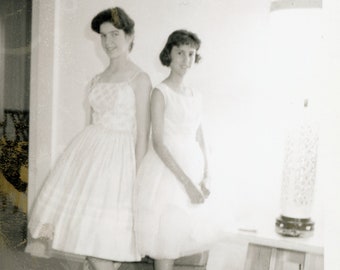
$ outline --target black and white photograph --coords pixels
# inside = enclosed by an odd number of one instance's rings
[[[0,270],[303,270],[340,270],[339,252],[340,248],[340,141],[340,3],[332,0],[75,0],[0,0]]]

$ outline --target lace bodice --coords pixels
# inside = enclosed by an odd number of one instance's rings
[[[134,91],[128,82],[116,83],[106,83],[98,82],[98,79],[95,79],[91,86],[88,98],[92,109],[92,123],[95,125],[100,125],[114,131],[131,133],[135,138],[136,132],[136,117],[135,96]]]

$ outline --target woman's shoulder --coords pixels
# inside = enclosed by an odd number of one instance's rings
[[[156,98],[156,99],[160,99],[164,101],[166,103],[168,102],[169,90],[167,85],[163,81],[159,83],[152,89],[152,96]]]
[[[148,74],[143,70],[136,65],[135,66],[131,71],[130,79],[127,82],[132,88],[138,96],[142,95],[145,96],[149,96],[152,86],[150,78]]]
[[[131,73],[129,81],[145,82],[149,82],[151,81],[149,76],[147,72],[146,72],[136,64],[132,62],[131,65],[130,69],[130,73]]]
[[[167,86],[164,82],[163,80],[162,82],[158,83],[153,89],[153,91],[159,92],[163,94],[164,95],[167,90]]]
[[[151,81],[150,76],[146,72],[142,70],[139,70],[135,72],[132,76],[132,80],[136,81],[138,83],[149,83],[151,86]]]
[[[99,80],[100,76],[100,74],[97,74],[95,75],[87,81],[87,85],[86,88],[87,90],[91,90]]]

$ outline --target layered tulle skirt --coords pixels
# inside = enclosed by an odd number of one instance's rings
[[[137,181],[135,195],[135,226],[138,250],[141,254],[150,256],[156,259],[172,259],[193,254],[210,248],[216,243],[223,240],[227,236],[229,232],[235,229],[233,220],[228,212],[221,212],[221,206],[216,204],[215,205],[213,193],[203,204],[192,204],[183,186],[170,170],[163,163],[155,151],[151,148],[145,157],[141,165],[137,175]],[[196,141],[176,141],[175,138],[167,142],[167,147],[176,161],[198,188],[203,179],[204,163],[202,152]]]

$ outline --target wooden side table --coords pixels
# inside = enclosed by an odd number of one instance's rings
[[[312,236],[304,238],[300,237],[287,237],[279,235],[275,231],[274,218],[269,216],[269,220],[265,218],[261,219],[261,223],[256,225],[253,232],[240,232],[238,235],[239,238],[246,242],[248,247],[244,266],[244,270],[324,270],[324,265],[323,232],[322,227],[317,227]]]
[[[320,254],[304,252],[261,245],[253,244],[249,243],[248,248],[245,266],[244,270],[324,270],[323,255]]]

